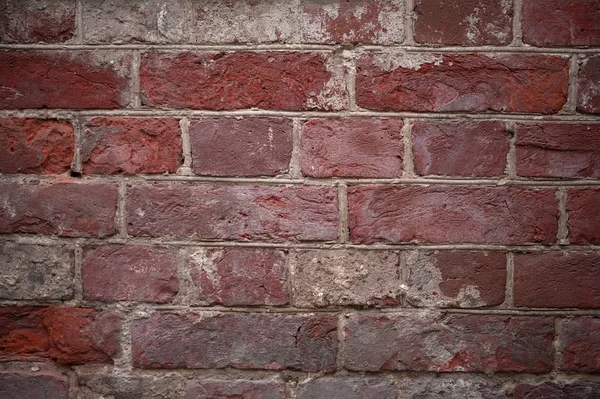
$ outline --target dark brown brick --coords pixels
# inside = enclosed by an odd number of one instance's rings
[[[144,105],[215,110],[230,110],[254,108],[273,110],[320,110],[327,111],[344,109],[347,105],[347,95],[341,61],[322,53],[304,53],[282,52],[258,53],[241,52],[233,53],[182,53],[178,54],[151,52],[143,55],[140,71],[142,97]]]
[[[192,286],[193,303],[202,304],[220,304],[228,306],[268,305],[275,306],[289,304],[289,295],[287,287],[288,279],[288,271],[286,255],[283,251],[263,248],[201,248],[194,251],[190,256],[188,263]]]
[[[292,151],[292,121],[278,118],[211,118],[191,122],[189,128],[192,156],[192,166],[194,173],[201,175],[224,176],[273,176],[288,172]]]
[[[69,399],[69,380],[64,376],[59,374],[16,372],[0,372],[0,398],[13,399]]]
[[[600,397],[600,383],[592,381],[586,381],[580,380],[568,383],[545,382],[537,385],[527,384],[521,384],[516,386],[514,393],[514,399],[595,399]]]
[[[580,112],[590,114],[600,114],[600,56],[594,56],[583,59],[580,63],[577,82],[579,88],[578,92],[577,109]]]
[[[89,300],[106,301],[130,301],[171,302],[179,290],[179,283],[177,275],[177,254],[171,249],[160,247],[110,245],[103,246],[89,246],[84,248],[82,271],[82,277],[84,297]]]
[[[386,316],[358,315],[347,317],[345,330],[346,338],[344,361],[346,369],[357,371],[457,371],[498,372],[549,372],[552,368],[554,355],[553,350],[554,323],[551,318],[478,315],[457,315],[441,316],[430,313]]]
[[[551,243],[555,241],[558,228],[558,206],[554,190],[535,190],[513,187],[478,187],[434,186],[427,187],[415,186],[379,186],[356,186],[348,189],[349,224],[351,239],[355,243],[387,242],[391,243],[410,242],[501,243],[510,244],[539,242],[544,243]]]
[[[600,244],[600,189],[594,188],[575,188],[568,190],[566,209],[568,216],[568,225],[569,237],[571,244]]]
[[[420,175],[458,176],[465,177],[490,177],[503,175],[509,146],[509,135],[504,123],[497,121],[464,121],[438,122],[416,121],[412,127],[413,156],[416,172]]]
[[[522,3],[522,30],[524,43],[539,46],[575,46],[582,45],[587,46],[600,45],[600,28],[597,23],[600,18],[600,4],[595,0],[527,0]]]
[[[600,178],[600,124],[572,124],[547,122],[549,123],[523,124],[517,124],[516,144],[517,174],[521,176],[532,177],[585,178]]]
[[[414,6],[415,18],[415,41],[419,43],[430,44],[459,45],[503,45],[510,44],[512,40],[513,3],[509,1],[487,0],[463,0],[459,1],[445,0],[416,0]]]
[[[600,253],[566,252],[552,251],[554,252],[538,253],[514,254],[514,302],[516,306],[559,308],[571,307],[576,308],[600,308]]]
[[[203,380],[191,380],[187,382],[187,393],[189,399],[235,398],[262,399],[286,399],[285,393],[286,389],[285,383],[276,381],[258,380],[227,380],[205,379]]]
[[[403,125],[402,119],[345,118],[347,119],[311,119],[302,126],[300,149],[300,164],[303,175],[314,177],[360,177],[391,178],[400,177],[403,169],[403,134],[401,130]]]
[[[133,363],[136,367],[149,368],[211,368],[264,369],[275,370],[290,369],[313,372],[322,371],[329,372],[335,370],[337,347],[337,318],[333,316],[320,316],[232,313],[201,317],[197,314],[154,313],[149,319],[134,321],[132,328],[132,351]]]
[[[266,187],[239,185],[235,186],[213,185],[147,185],[130,188],[126,206],[129,234],[136,236],[152,236],[193,237],[205,239],[254,240],[264,239],[275,240],[335,240],[338,235],[338,208],[337,189],[329,187],[304,186],[290,187]]]
[[[479,112],[485,111],[552,114],[561,110],[567,99],[568,73],[568,58],[543,55],[516,55],[489,56],[478,54],[447,54],[443,55],[400,53],[365,54],[357,60],[356,83],[356,101],[358,106],[379,111],[454,112],[468,111]]]
[[[131,56],[122,52],[110,51],[1,51],[0,55],[0,108],[7,109],[41,108],[104,109],[122,108],[130,103],[129,81]]]
[[[298,384],[296,397],[299,399],[318,399],[322,398],[339,399],[362,399],[366,398],[393,399],[397,399],[397,389],[391,381],[381,378],[338,378],[327,377],[323,378],[313,379]]]
[[[576,317],[576,318],[565,320],[562,326],[562,333],[560,345],[560,349],[562,356],[561,370],[579,372],[599,373],[600,369],[600,319],[592,317]]]
[[[57,182],[52,184],[20,184],[7,181],[0,183],[0,217],[0,233],[31,233],[48,234],[71,237],[103,237],[111,235],[115,232],[114,220],[117,206],[117,188],[114,184]]]

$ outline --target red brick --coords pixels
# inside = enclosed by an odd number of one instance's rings
[[[288,172],[292,151],[292,125],[291,120],[276,118],[244,118],[240,119],[226,118],[213,118],[193,121],[189,127],[192,156],[192,166],[194,173],[202,175],[225,176],[273,176]]]
[[[138,236],[154,236],[191,237],[203,239],[252,240],[335,240],[338,235],[338,208],[337,189],[330,187],[306,186],[284,187],[266,187],[239,185],[146,185],[130,188],[126,208],[129,235]]]
[[[46,359],[51,359],[64,364],[112,363],[111,358],[119,354],[120,348],[118,337],[120,333],[121,323],[118,314],[98,311],[93,309],[85,308],[53,307],[0,307],[0,361],[38,361]]]
[[[561,370],[570,371],[596,373],[600,371],[600,319],[591,317],[579,317],[564,321],[562,328],[562,333],[560,347],[562,354]]]
[[[342,67],[339,61],[322,53],[298,53],[286,52],[252,53],[245,52],[229,53],[184,53],[176,54],[152,52],[143,55],[140,71],[142,97],[144,105],[215,110],[230,110],[250,108],[277,110],[337,110],[345,108],[347,103],[347,94],[344,81]]]
[[[577,109],[579,112],[591,114],[600,114],[600,56],[585,58],[580,64],[578,76],[578,84],[579,88],[578,92]]]
[[[132,327],[132,351],[133,363],[136,367],[147,368],[213,368],[262,369],[275,370],[290,369],[314,372],[321,371],[330,372],[335,370],[337,349],[337,318],[333,316],[319,316],[227,313],[213,316],[193,314],[154,313],[149,319],[134,321]]]
[[[16,300],[24,300],[73,299],[74,264],[74,254],[73,250],[59,245],[51,246],[24,244],[3,241],[0,245],[0,263],[2,270],[0,274],[0,298]]]
[[[563,308],[567,307],[580,308],[600,308],[600,253],[562,252],[556,252],[516,254],[514,258],[514,302],[516,306]]]
[[[124,107],[130,102],[129,79],[131,56],[121,52],[95,51],[1,51],[0,56],[0,108],[9,109],[38,108],[66,108],[79,109],[102,108],[111,109]]]
[[[600,4],[595,0],[528,0],[523,2],[522,11],[522,30],[524,43],[539,46],[555,46],[600,45],[600,28],[597,23],[600,19]]]
[[[206,379],[204,380],[192,380],[187,382],[187,394],[189,399],[236,398],[261,399],[286,399],[285,388],[285,383],[281,382],[262,380],[226,380]]]
[[[171,302],[179,290],[179,283],[177,275],[177,254],[172,250],[160,247],[109,245],[103,246],[91,246],[85,247],[82,267],[82,276],[84,296],[87,300],[110,301],[136,301],[159,302]]]
[[[201,304],[221,304],[227,306],[270,305],[286,305],[289,301],[289,295],[287,289],[287,263],[286,256],[283,251],[271,249],[237,248],[201,248],[191,254],[188,265],[190,272],[194,300]]]
[[[442,55],[394,53],[367,54],[357,60],[356,95],[357,105],[369,109],[385,111],[435,111],[446,112],[469,111],[484,111],[552,114],[561,110],[567,99],[568,59],[563,57],[540,55],[516,55],[488,56],[477,54],[452,54]]]
[[[554,323],[551,318],[478,315],[460,315],[434,316],[430,313],[422,314],[405,315],[369,316],[371,315],[350,316],[346,323],[346,341],[344,357],[345,367],[354,371],[466,371],[489,372],[547,372],[552,369],[554,353],[553,348]]]
[[[522,124],[517,124],[516,144],[517,174],[521,176],[534,177],[583,178],[600,178],[600,124],[569,124],[548,122],[550,123]]]
[[[307,381],[302,381],[298,385],[296,398],[301,399],[320,399],[325,397],[331,399],[361,399],[366,398],[389,399],[397,399],[397,389],[393,383],[389,380],[381,378],[367,378],[363,377],[353,378],[340,378],[324,377],[326,378],[311,379]]]
[[[600,397],[600,383],[591,381],[586,381],[579,380],[569,383],[555,382],[548,381],[538,385],[524,384],[517,385],[514,392],[514,399],[567,399],[571,398],[576,399],[594,399]]]
[[[5,0],[0,5],[0,42],[5,43],[63,43],[75,36],[76,16],[76,0]]]
[[[117,206],[117,188],[114,184],[61,182],[50,184],[22,184],[6,181],[0,183],[0,233],[33,233],[48,234],[71,237],[104,237],[114,234],[115,230],[114,220]]]
[[[402,119],[349,118],[345,119],[311,119],[302,126],[300,150],[300,163],[302,172],[305,176],[318,177],[369,177],[392,178],[401,176],[403,167],[403,134],[401,130],[403,126]]]
[[[415,0],[415,41],[419,43],[432,44],[459,45],[503,45],[510,44],[512,40],[513,5],[511,1],[483,0],[463,0],[459,2],[448,0]]]
[[[345,43],[378,44],[388,45],[402,42],[404,38],[405,5],[401,0],[375,0],[366,2],[358,1],[345,1],[337,0],[329,1],[301,0],[301,19],[302,41],[316,43]]]
[[[0,372],[0,397],[8,399],[69,399],[69,381],[65,376],[58,374],[17,372]]]
[[[566,209],[568,216],[568,227],[570,244],[600,244],[600,189],[588,188],[581,189],[569,189],[567,198]]]
[[[547,244],[555,242],[558,228],[558,206],[554,190],[545,189],[535,190],[517,187],[418,186],[360,186],[349,188],[348,192],[350,236],[354,243],[387,242],[391,243],[410,242],[453,242],[494,243],[515,244],[540,242]]]
[[[413,152],[414,162],[417,174],[422,175],[456,176],[467,177],[490,177],[503,175],[509,146],[509,135],[504,123],[497,121],[466,121],[436,122],[418,121],[413,124],[412,131]]]
[[[10,174],[23,173],[52,174],[60,174],[69,170],[74,154],[74,131],[71,123],[54,120],[45,120],[30,118],[0,118],[0,173]]]
[[[151,118],[94,118],[85,123],[82,140],[82,157],[83,171],[87,174],[128,174],[145,173],[150,174],[175,173],[182,162],[182,151],[181,134],[178,121],[173,119]]]
[[[456,250],[454,251],[423,251],[408,255],[408,265],[410,269],[410,276],[408,280],[409,290],[407,296],[408,303],[414,306],[457,307],[464,308],[494,306],[504,303],[507,271],[506,272],[506,256],[503,252],[473,251]]]

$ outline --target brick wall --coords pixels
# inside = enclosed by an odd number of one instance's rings
[[[0,398],[264,398],[600,398],[600,3],[596,0],[405,0],[339,1],[296,0],[184,1],[8,0],[0,6]]]

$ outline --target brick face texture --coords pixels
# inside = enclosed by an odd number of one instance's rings
[[[600,6],[596,0],[239,0],[235,1],[5,0],[0,1],[0,398],[121,399],[144,398],[200,399],[425,398],[595,398],[600,396],[600,29]]]

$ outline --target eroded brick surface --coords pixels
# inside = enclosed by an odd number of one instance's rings
[[[567,191],[567,198],[566,209],[569,216],[568,223],[569,237],[571,244],[600,244],[600,189],[594,188],[574,188]]]
[[[296,397],[299,399],[317,399],[325,397],[332,399],[359,399],[366,398],[397,399],[397,389],[391,381],[381,378],[334,378],[326,377],[311,380],[298,384]]]
[[[578,89],[577,111],[590,114],[600,114],[600,56],[591,56],[580,61],[579,72],[577,82],[579,90]]]
[[[233,398],[271,399],[286,399],[285,388],[284,382],[253,380],[225,380],[205,379],[203,380],[192,380],[187,382],[187,393],[189,399]]]
[[[69,399],[69,382],[67,377],[59,374],[36,373],[14,372],[0,372],[0,398],[15,399],[35,399],[39,398],[50,399]]]
[[[514,396],[515,399],[566,399],[570,398],[585,399],[593,399],[600,396],[600,383],[592,381],[581,380],[569,383],[557,383],[548,381],[540,384],[521,384],[515,387]]]
[[[600,319],[592,317],[576,317],[574,318],[565,320],[562,326],[562,333],[560,347],[562,354],[562,363],[560,367],[563,370],[581,372],[586,372],[597,373],[600,369]]]
[[[154,314],[148,319],[134,321],[132,328],[132,349],[133,363],[136,367],[149,368],[212,368],[265,369],[274,370],[291,369],[314,372],[321,371],[334,371],[336,363],[337,343],[337,318],[333,316],[317,316],[266,314],[239,314],[231,313],[200,317],[196,314],[176,314],[163,312]]]
[[[356,81],[356,105],[372,110],[389,111],[445,112],[482,112],[486,111],[553,114],[561,110],[567,99],[568,59],[563,57],[540,55],[513,55],[489,56],[474,54],[451,55],[399,53],[390,52],[377,54],[365,54],[357,60]]]

